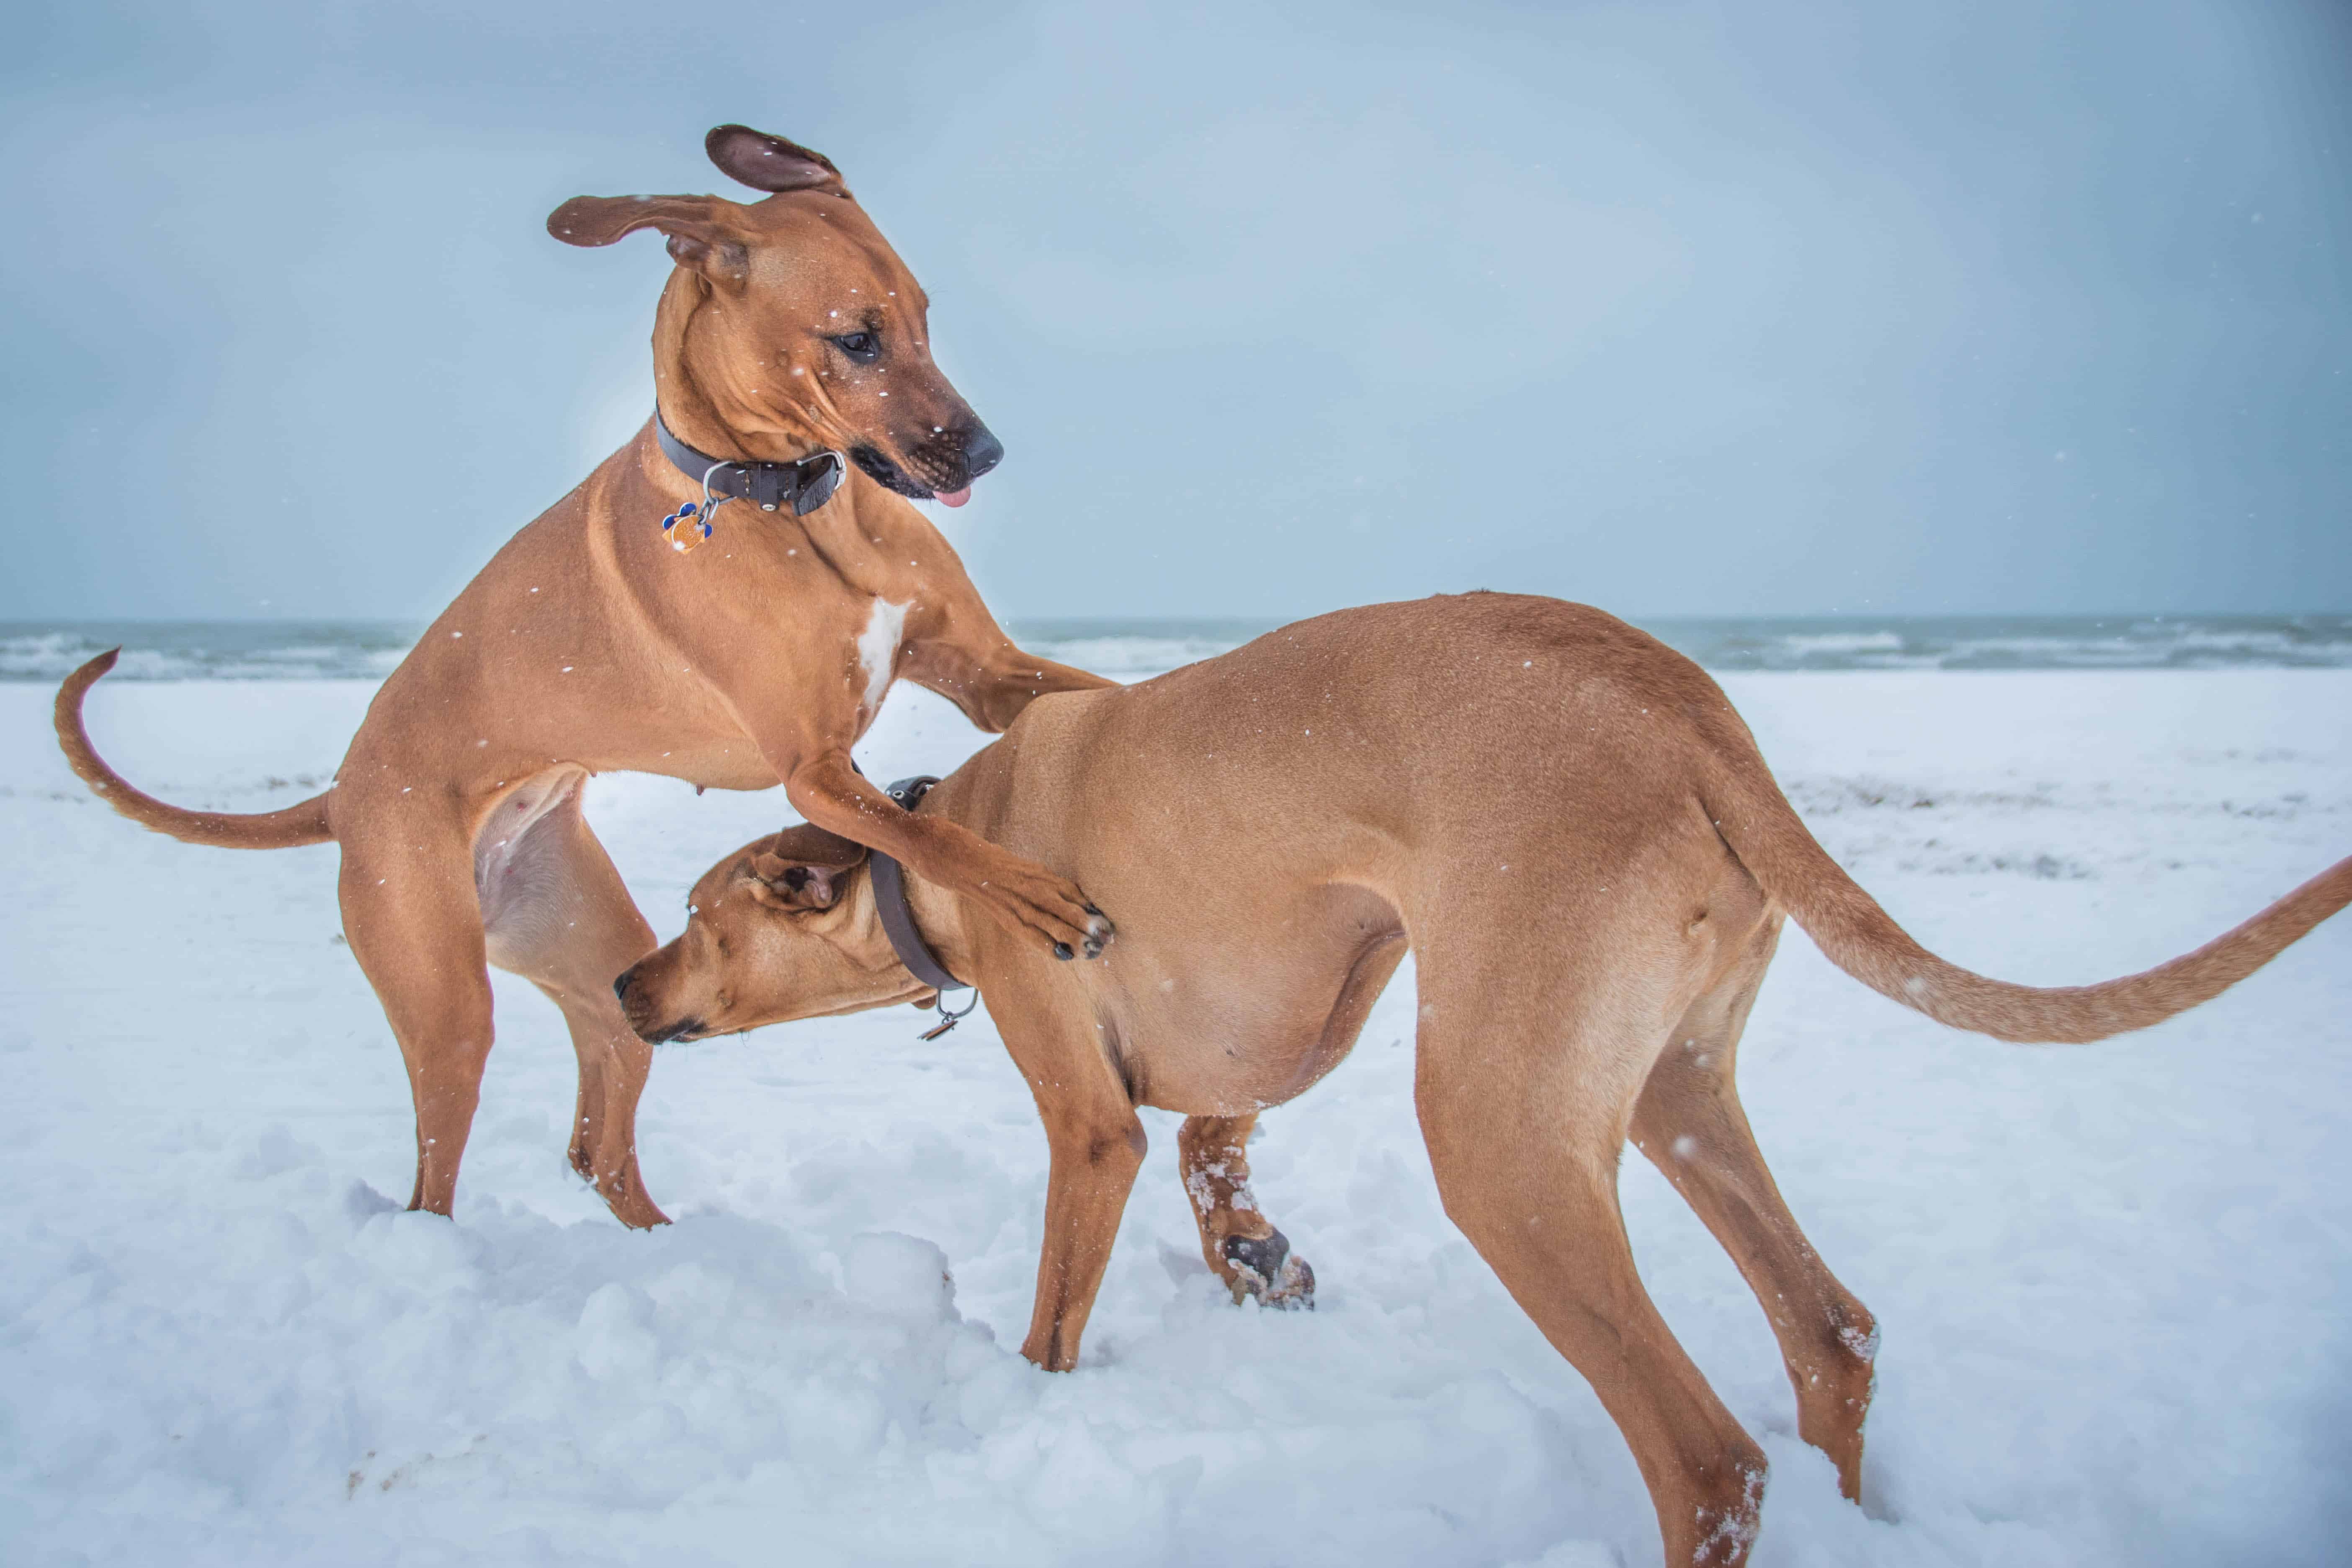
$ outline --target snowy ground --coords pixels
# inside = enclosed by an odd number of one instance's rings
[[[47,742],[46,688],[0,685],[0,838],[11,894],[0,922],[0,1559],[13,1564],[1191,1563],[1641,1565],[1656,1561],[1649,1503],[1615,1430],[1441,1214],[1412,1117],[1409,970],[1333,1079],[1261,1124],[1258,1192],[1320,1276],[1320,1310],[1295,1317],[1226,1307],[1200,1264],[1172,1169],[1173,1119],[1146,1112],[1153,1145],[1076,1374],[1049,1378],[1018,1359],[1041,1224],[1045,1147],[1026,1095],[983,1019],[929,1047],[906,1008],[664,1051],[641,1120],[644,1171],[676,1226],[626,1234],[562,1166],[573,1059],[551,1007],[511,982],[454,1223],[395,1212],[411,1182],[411,1116],[396,1048],[336,929],[333,847],[252,855],[187,847],[134,830],[79,791]],[[1719,1251],[1638,1156],[1623,1197],[1647,1277],[1669,1320],[1774,1463],[1760,1564],[2313,1563],[2343,1562],[2352,1510],[2341,1460],[2352,1433],[2351,921],[2338,920],[2220,1003],[2152,1033],[2090,1048],[2019,1048],[1948,1033],[1863,991],[1792,932],[1748,1030],[1742,1088],[1781,1185],[1825,1257],[1877,1313],[1885,1337],[1863,1510],[1840,1502],[1828,1465],[1793,1438],[1791,1402],[1760,1313]],[[2022,981],[2074,982],[2138,968],[2199,942],[2352,848],[2352,672],[1747,676],[1727,681],[1817,833],[1920,937],[1955,960]],[[249,809],[289,801],[331,769],[370,693],[352,683],[186,683],[102,688],[92,707],[100,743],[135,779],[176,800]],[[591,814],[664,936],[678,929],[687,882],[722,849],[784,820],[782,802],[623,777],[595,783]],[[949,710],[903,688],[864,757],[870,773],[945,770],[975,741]],[[925,1289],[922,1245],[953,1269],[952,1307]]]

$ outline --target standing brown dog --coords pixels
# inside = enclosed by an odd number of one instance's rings
[[[1024,1354],[1049,1370],[1070,1368],[1145,1146],[1138,1104],[1185,1112],[1179,1160],[1209,1263],[1235,1288],[1294,1295],[1312,1287],[1248,1192],[1244,1145],[1259,1110],[1294,1098],[1339,1062],[1409,945],[1418,959],[1417,1108],[1445,1210],[1616,1419],[1650,1487],[1671,1563],[1742,1563],[1759,1521],[1766,1461],[1674,1339],[1637,1277],[1617,1205],[1617,1163],[1629,1136],[1662,1170],[1735,1259],[1771,1320],[1797,1398],[1800,1434],[1835,1461],[1845,1495],[1857,1498],[1876,1328],[1806,1242],[1755,1145],[1734,1086],[1735,1049],[1787,915],[1838,965],[1878,992],[1948,1024],[2014,1040],[2086,1041],[2151,1025],[2219,994],[2352,900],[2349,858],[2199,951],[2127,980],[2045,991],[1980,978],[1920,949],[1820,847],[1790,806],[1720,689],[1689,660],[1599,611],[1538,598],[1478,595],[1339,612],[1136,687],[1043,701],[919,803],[1116,899],[1122,935],[1106,961],[1076,970],[1040,962],[957,890],[906,878],[913,924],[949,973],[978,984],[1038,1104],[1051,1152],[1043,1257]],[[865,850],[808,826],[746,847],[700,879],[686,932],[623,976],[627,1016],[649,1037],[685,1038],[905,1001],[923,991],[885,931]]]
[[[914,817],[857,775],[849,754],[900,674],[949,698],[983,730],[1002,731],[1036,695],[1109,684],[1014,647],[981,601],[952,549],[905,496],[958,504],[1003,449],[931,362],[924,293],[822,155],[743,126],[723,126],[707,139],[713,163],[769,197],[746,205],[715,196],[575,198],[548,220],[557,238],[600,247],[644,226],[660,229],[677,265],[661,299],[654,338],[656,417],[572,492],[513,537],[438,620],[378,693],[330,792],[271,814],[230,816],[178,809],[137,792],[96,755],[81,722],[83,693],[115,660],[104,654],[66,680],[56,703],[58,738],[77,773],[128,817],[189,842],[253,849],[338,841],[343,928],[399,1038],[415,1100],[419,1161],[411,1207],[447,1214],[493,1035],[488,963],[529,978],[563,1010],[581,1068],[570,1159],[628,1225],[663,1223],[638,1174],[633,1125],[651,1053],[622,1019],[611,983],[654,939],[579,810],[589,773],[630,769],[736,790],[782,784],[805,818],[918,868],[1041,953],[1097,952],[1109,929],[1076,884],[940,817]],[[702,522],[706,479],[748,492]],[[664,456],[662,422],[683,455]],[[690,501],[698,515],[664,528]]]

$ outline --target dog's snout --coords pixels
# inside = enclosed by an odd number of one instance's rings
[[[686,1016],[666,1024],[659,1021],[660,999],[640,983],[639,965],[634,965],[615,978],[612,986],[625,1022],[640,1038],[653,1044],[660,1044],[701,1034],[705,1026],[700,1016]]]
[[[1002,461],[1004,452],[1003,444],[984,426],[976,423],[964,438],[963,450],[970,478],[976,479],[988,473]]]

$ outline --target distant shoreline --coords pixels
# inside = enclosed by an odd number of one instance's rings
[[[1633,622],[1709,668],[1725,671],[2352,668],[2352,615],[2250,616],[1655,617]],[[53,682],[95,653],[118,644],[126,649],[116,679],[380,679],[397,665],[424,627],[415,623],[374,620],[254,621],[0,622],[0,681]],[[1215,655],[1284,623],[1244,618],[1054,617],[1013,621],[1009,627],[1026,647],[1108,674],[1139,676]]]

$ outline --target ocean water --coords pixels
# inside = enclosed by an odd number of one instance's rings
[[[1722,670],[1993,669],[2186,669],[2352,667],[2352,615],[2318,616],[1745,618],[1657,618],[1635,623],[1708,668]],[[414,623],[239,621],[236,622],[0,623],[0,680],[52,683],[100,651],[121,646],[117,679],[381,679],[399,663],[423,627]],[[1136,679],[1225,651],[1280,624],[1268,619],[1054,619],[1012,623],[1009,630],[1036,653],[1118,678]]]

